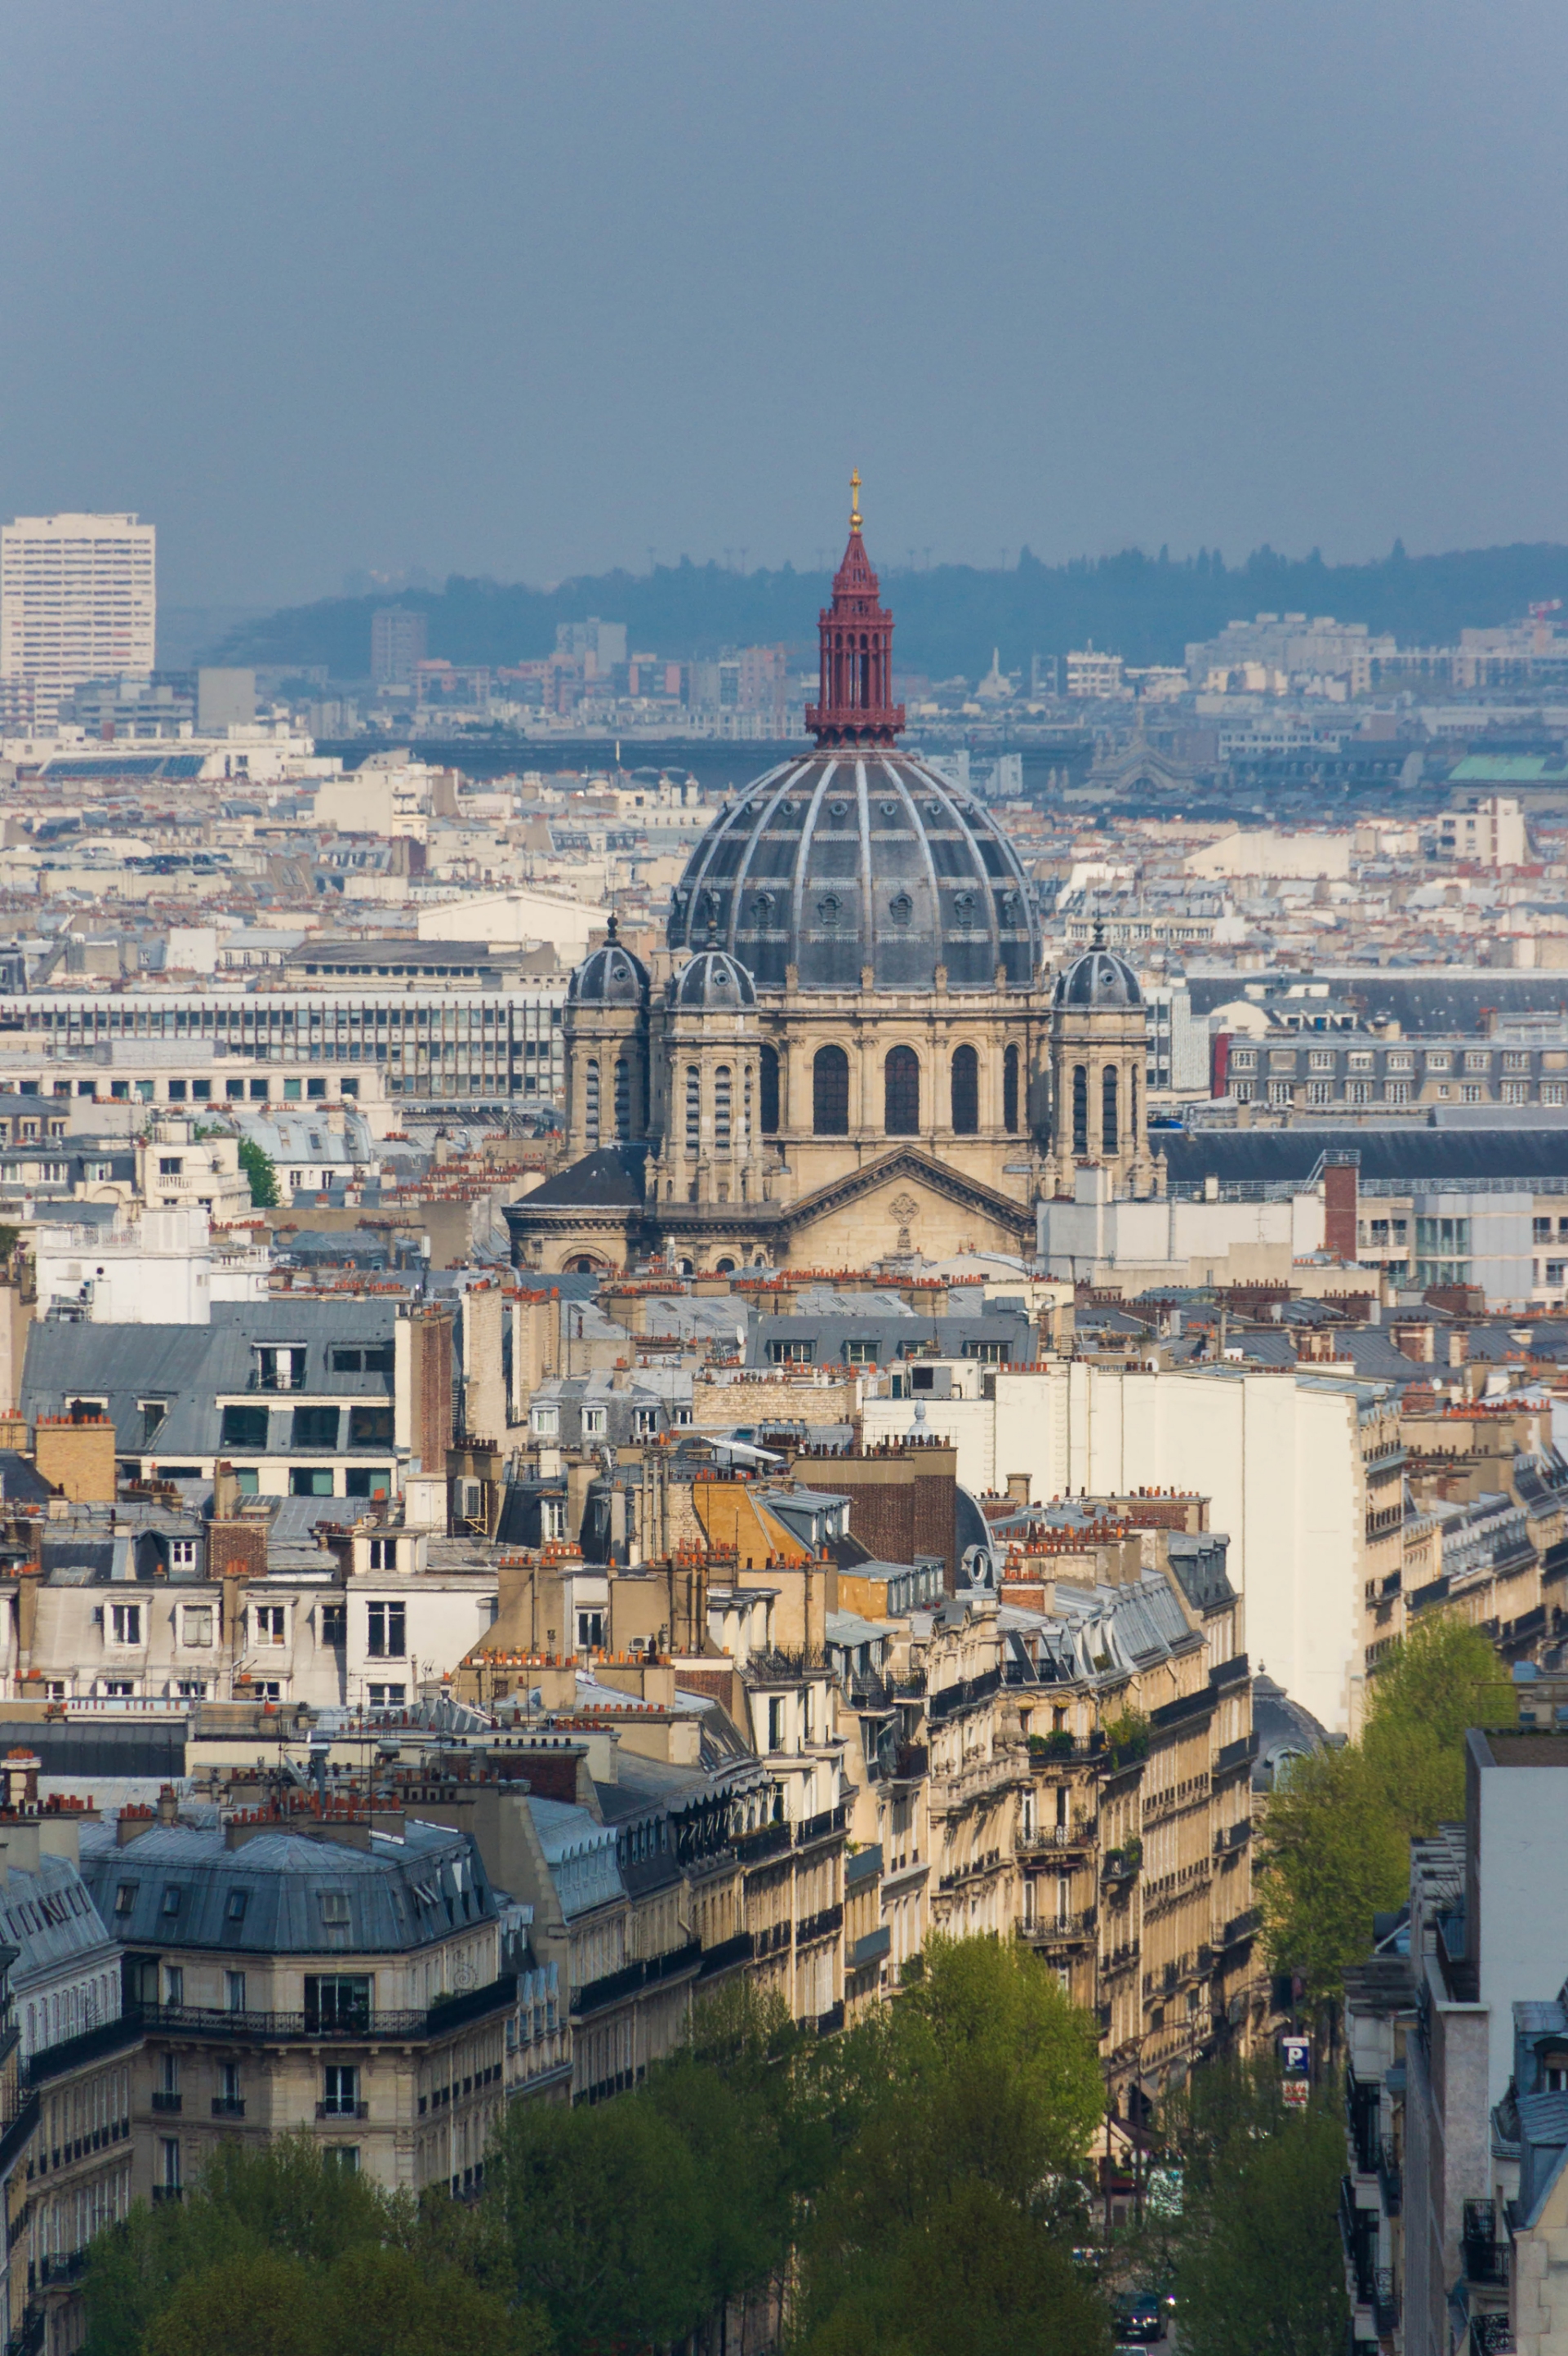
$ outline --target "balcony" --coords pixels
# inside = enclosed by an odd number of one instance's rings
[[[847,1806],[842,1804],[837,1808],[824,1811],[794,1826],[795,1846],[804,1847],[844,1831],[848,1813]]]
[[[48,2254],[39,2261],[38,2276],[39,2286],[45,2288],[68,2286],[79,2280],[85,2269],[89,2252],[85,2247],[68,2254]]]
[[[1251,1840],[1252,1827],[1250,1819],[1244,1819],[1216,1831],[1213,1839],[1213,1854],[1218,1858],[1225,1858],[1236,1854]]]
[[[751,1866],[788,1850],[792,1844],[793,1829],[788,1822],[777,1821],[761,1826],[751,1831],[735,1836],[734,1845],[736,1855],[743,1868]]]
[[[891,1927],[883,1923],[856,1941],[846,1956],[846,1969],[856,1972],[867,1969],[887,1956],[891,1948]]]
[[[843,1906],[835,1904],[799,1922],[795,1929],[795,1943],[797,1949],[836,1933],[843,1925]]]
[[[1221,1941],[1222,1949],[1230,1949],[1253,1935],[1260,1926],[1261,1917],[1257,1909],[1251,1909],[1232,1918],[1226,1923]]]
[[[369,2102],[319,2101],[315,2107],[317,2120],[347,2119],[364,2120],[369,2116]]]
[[[1020,1856],[1026,1858],[1040,1855],[1060,1855],[1067,1852],[1082,1852],[1092,1847],[1097,1836],[1097,1825],[1094,1819],[1079,1818],[1072,1825],[1056,1824],[1039,1827],[1018,1837],[1017,1847]]]
[[[1086,1943],[1093,1936],[1097,1920],[1096,1909],[1090,1909],[1065,1916],[1041,1917],[1021,1925],[1021,1936],[1031,1945],[1046,1948]]]
[[[736,1967],[752,1959],[756,1944],[751,1933],[743,1931],[727,1940],[703,1950],[699,1975],[705,1979]]]
[[[180,2202],[183,2199],[183,2187],[179,2185],[154,2185],[152,2189],[152,2200],[155,2206],[169,2202]]]
[[[1509,2274],[1509,2249],[1506,2241],[1498,2238],[1494,2208],[1490,2202],[1465,2201],[1461,2246],[1462,2267],[1466,2282],[1474,2286],[1507,2288]]]
[[[151,2095],[151,2108],[155,2113],[179,2114],[182,2109],[182,2095],[177,2092],[166,2089],[155,2089]]]
[[[211,2100],[211,2114],[214,2118],[242,2118],[245,2115],[246,2105],[243,2098],[231,2096],[216,2096]]]
[[[702,1953],[700,1943],[694,1940],[658,1956],[635,1960],[620,1968],[573,1991],[569,2007],[575,2019],[631,1998],[644,1988],[655,1986],[699,1969]]]
[[[121,2019],[69,2041],[70,2062],[56,2059],[69,2052],[67,2042],[35,2056],[30,2073],[36,2079],[129,2041],[143,2033],[259,2044],[301,2041],[334,2045],[445,2037],[468,2022],[512,2007],[516,1997],[516,1975],[502,1975],[492,1982],[420,2010],[367,2009],[354,2016],[323,2023],[303,2013],[270,2012],[154,2003],[128,2007]]]
[[[1218,1776],[1251,1764],[1257,1755],[1259,1744],[1258,1735],[1255,1731],[1221,1747],[1215,1761],[1214,1772]]]
[[[1377,2163],[1377,2169],[1385,2213],[1391,2218],[1400,2215],[1402,2204],[1402,2169],[1390,2143],[1384,2141],[1380,2144]]]

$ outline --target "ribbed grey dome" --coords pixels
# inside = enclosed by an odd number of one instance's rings
[[[1058,977],[1054,994],[1056,1004],[1087,1008],[1136,1008],[1144,1003],[1140,986],[1133,969],[1124,960],[1102,948],[1096,948],[1080,957]]]
[[[940,965],[955,991],[991,989],[1000,965],[1013,988],[1031,987],[1039,961],[1039,943],[1028,884],[1013,848],[986,810],[918,759],[897,753],[818,752],[778,766],[748,787],[717,819],[693,853],[673,897],[668,936],[671,949],[721,947],[743,961],[762,989],[782,988],[792,965],[803,991],[857,989],[867,966],[878,990],[932,991]]]
[[[670,1002],[682,1008],[718,1011],[756,1004],[756,990],[752,976],[742,963],[723,951],[705,950],[693,957],[673,978],[669,986]]]
[[[574,971],[568,983],[567,999],[579,1003],[642,1004],[650,988],[649,975],[639,958],[618,943],[609,943],[592,952]]]

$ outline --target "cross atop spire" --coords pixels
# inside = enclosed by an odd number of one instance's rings
[[[852,504],[849,541],[833,583],[831,606],[819,612],[820,689],[818,704],[807,708],[806,722],[820,744],[891,744],[904,725],[904,708],[891,701],[891,644],[894,617],[879,604],[879,583],[861,540],[860,476],[857,468],[851,477]]]

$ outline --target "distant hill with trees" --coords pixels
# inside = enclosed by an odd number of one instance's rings
[[[1218,550],[1178,560],[1134,550],[1048,566],[1025,550],[1014,568],[987,570],[954,564],[883,573],[884,594],[897,614],[897,667],[933,678],[979,675],[997,648],[1004,669],[1025,669],[1034,654],[1055,655],[1091,641],[1135,664],[1181,662],[1186,645],[1262,611],[1329,615],[1395,635],[1402,644],[1452,643],[1463,626],[1491,626],[1522,616],[1530,602],[1568,597],[1568,547],[1541,542],[1412,558],[1397,541],[1389,557],[1363,564],[1326,564],[1316,550],[1305,559],[1285,558],[1266,546],[1230,567]],[[829,575],[789,568],[746,573],[685,559],[642,574],[616,571],[542,588],[451,575],[443,589],[334,598],[283,610],[233,632],[213,654],[226,663],[327,667],[333,680],[358,680],[369,675],[371,614],[391,603],[426,610],[430,654],[460,664],[499,667],[550,654],[558,623],[596,616],[628,624],[630,647],[681,659],[713,657],[725,646],[786,642],[803,659],[814,659],[816,614],[830,594]]]

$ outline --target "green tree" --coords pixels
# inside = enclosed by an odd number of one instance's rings
[[[1449,1618],[1419,1622],[1380,1668],[1372,1684],[1367,1722],[1359,1743],[1300,1760],[1271,1797],[1260,1847],[1260,1890],[1272,1957],[1277,1968],[1298,1972],[1314,2004],[1337,2002],[1346,1968],[1369,1950],[1372,1913],[1399,1907],[1409,1890],[1409,1841],[1465,1813],[1465,1734],[1473,1724],[1513,1722],[1513,1690],[1495,1651],[1481,1632]]]
[[[311,2136],[302,2133],[252,2148],[231,2138],[220,2143],[182,2201],[150,2211],[138,2205],[122,2224],[92,2242],[84,2288],[90,2356],[134,2356],[155,2319],[169,2305],[182,2281],[224,2264],[273,2256],[316,2265],[329,2263],[351,2248],[378,2242],[393,2228],[393,2213],[385,2198],[367,2178],[335,2167]]]
[[[238,1148],[238,1162],[249,1179],[252,1208],[271,1208],[278,1206],[279,1195],[275,1166],[260,1144],[251,1137],[242,1137]]]
[[[556,2344],[564,2352],[676,2340],[692,2329],[712,2304],[709,2240],[698,2167],[677,2128],[640,2093],[590,2110],[531,2104],[512,2106],[503,2122],[487,2169],[487,2194],[500,2205],[512,2261],[515,2297],[546,2315]]]
[[[1032,2269],[1063,2282],[1069,2233],[1081,2230],[1081,2174],[1093,2134],[1104,2115],[1094,2027],[1026,1948],[989,1939],[953,1941],[933,1936],[926,1947],[924,1973],[887,2011],[873,2016],[838,2044],[853,2133],[802,2237],[799,2313],[807,2347],[837,2347],[840,2333],[852,2328],[894,2346],[920,2299],[917,2286],[934,2262],[929,2247],[968,2216],[1004,2212],[1019,2228],[1012,2237]]]
[[[1252,2356],[1262,2348],[1273,2356],[1332,2356],[1344,2346],[1348,2314],[1336,2201],[1345,2164],[1343,2119],[1331,2089],[1300,2110],[1286,2109],[1273,2058],[1246,2063],[1216,2062],[1192,2075],[1185,2091],[1165,2107],[1164,2132],[1184,2165],[1183,2208],[1176,2237],[1177,2323],[1184,2356]]]

